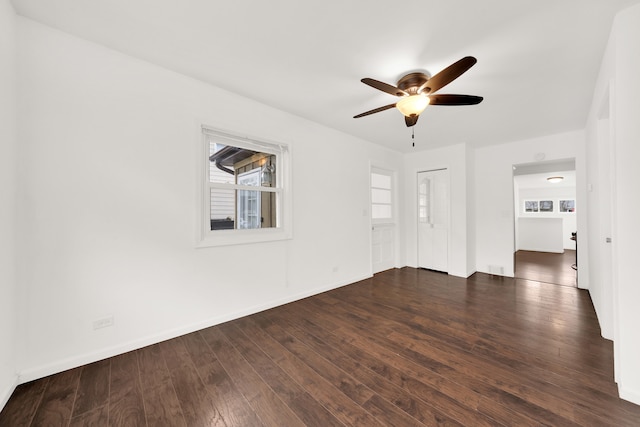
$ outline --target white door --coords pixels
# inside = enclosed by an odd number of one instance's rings
[[[447,169],[436,170],[418,173],[418,267],[445,272],[448,272],[449,211],[449,178]]]
[[[371,222],[372,226],[371,247],[372,270],[373,274],[396,267],[395,266],[395,231],[393,181],[394,172],[375,168],[371,168]]]
[[[378,224],[372,226],[372,266],[374,274],[383,271],[388,270],[395,267],[395,226],[392,224]]]

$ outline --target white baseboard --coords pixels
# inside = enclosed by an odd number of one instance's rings
[[[467,274],[467,272],[457,271],[450,271],[447,273],[451,276],[459,277],[460,278],[467,278],[472,274]]]
[[[620,398],[628,401],[633,403],[637,405],[640,405],[640,390],[632,390],[624,387],[623,385],[619,384],[618,389]]]
[[[12,383],[8,384],[4,389],[0,391],[0,412],[4,408],[15,389],[19,384],[19,378],[16,374],[13,379]]]
[[[41,378],[121,354],[174,338],[209,327],[296,301],[324,292],[354,283],[372,277],[371,275],[363,275],[344,281],[336,282],[303,292],[238,311],[220,316],[216,316],[199,322],[165,331],[102,349],[41,365],[22,370],[16,380],[16,385]],[[8,394],[7,400],[13,391]]]

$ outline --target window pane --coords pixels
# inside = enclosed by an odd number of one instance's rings
[[[271,187],[276,187],[276,155],[242,148],[214,142],[209,142],[209,182]],[[240,182],[239,177],[250,172],[256,173],[250,179]]]
[[[210,230],[245,229],[273,228],[277,227],[276,202],[278,196],[275,192],[223,189],[216,189],[210,189],[210,198],[211,202],[210,211]]]
[[[214,189],[210,189],[210,230],[233,229],[235,228],[235,190]]]
[[[372,204],[372,218],[375,219],[388,219],[392,218],[392,209],[391,205],[386,205]]]
[[[372,188],[372,203],[383,203],[390,204],[391,202],[391,191],[382,189]]]
[[[371,186],[373,187],[387,189],[391,189],[391,176],[387,175],[380,174],[373,172],[371,174]]]
[[[423,222],[424,223],[428,221],[427,212],[427,211],[426,207],[421,207],[420,206],[418,215],[419,217],[419,222]]]
[[[241,229],[249,229],[270,228],[277,227],[276,208],[276,202],[277,194],[272,192],[259,191],[237,190],[238,197],[237,212],[238,223],[236,228]]]
[[[255,229],[260,228],[260,212],[261,206],[260,192],[254,191],[239,190],[238,194],[237,212],[238,224],[237,229]]]
[[[277,211],[276,206],[279,195],[273,192],[269,192],[263,191],[261,194],[261,228],[274,228],[278,226],[277,219]]]

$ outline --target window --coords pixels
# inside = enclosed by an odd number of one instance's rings
[[[371,215],[373,222],[381,223],[388,222],[392,222],[393,217],[392,190],[392,174],[391,172],[373,168],[371,172]]]
[[[212,246],[278,240],[290,237],[290,206],[288,186],[288,172],[289,158],[287,145],[270,143],[237,136],[209,128],[203,127],[202,132],[203,139],[202,162],[203,167],[202,192],[202,201],[199,212],[202,219],[199,246]]]

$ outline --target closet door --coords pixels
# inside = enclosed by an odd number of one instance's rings
[[[418,267],[445,272],[448,272],[449,211],[449,178],[447,169],[418,172]]]

